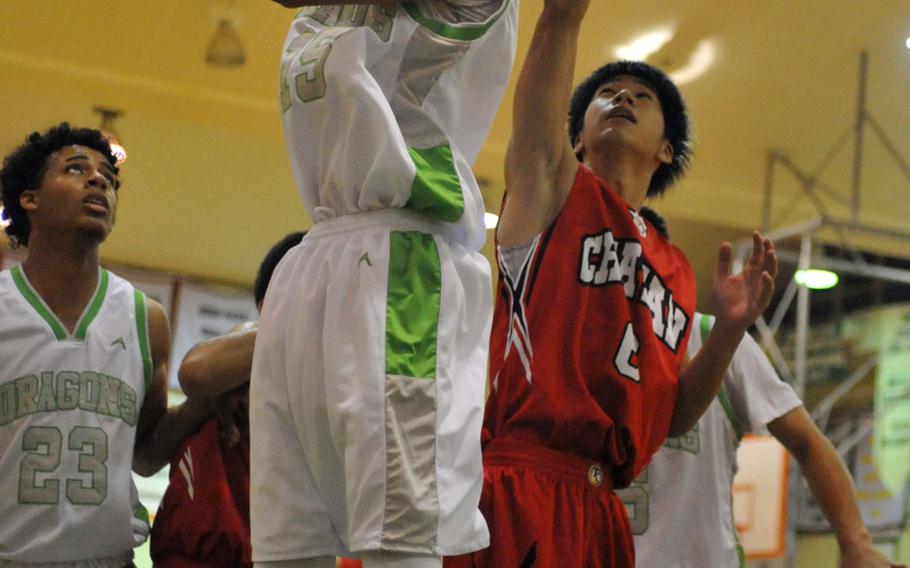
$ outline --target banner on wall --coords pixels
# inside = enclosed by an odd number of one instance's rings
[[[882,482],[873,458],[873,434],[870,432],[864,437],[843,457],[853,480],[857,496],[857,502],[865,524],[871,530],[878,533],[892,529],[901,529],[906,523],[905,509],[908,488],[905,483],[897,494],[890,492]],[[794,496],[796,503],[796,529],[801,532],[834,532],[812,494],[804,478],[799,475]],[[856,413],[838,421],[838,424],[831,424],[824,434],[836,445],[854,435],[862,427],[867,424],[870,417],[869,413]]]
[[[232,293],[218,289],[191,284],[183,284],[179,290],[176,315],[172,323],[173,337],[168,382],[170,388],[179,389],[177,374],[180,363],[191,347],[202,341],[228,332],[236,325],[259,318],[251,293]]]
[[[772,436],[749,436],[744,437],[737,452],[738,471],[733,481],[733,508],[735,524],[747,558],[752,559],[782,558],[786,550],[785,536],[787,501],[788,456],[785,448]]]
[[[910,305],[898,310],[889,310],[881,320],[884,333],[881,356],[876,376],[875,410],[877,419],[873,453],[881,480],[890,493],[896,494],[902,491],[910,473]]]
[[[907,484],[903,482],[897,492],[891,491],[883,482],[880,472],[873,457],[874,451],[874,437],[871,433],[858,444],[857,456],[853,464],[852,474],[855,482],[858,504],[865,524],[871,531],[903,527],[906,520],[905,512],[906,508],[907,490]]]

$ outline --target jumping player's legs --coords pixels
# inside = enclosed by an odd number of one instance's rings
[[[383,550],[413,555],[422,563],[433,555],[466,552],[486,546],[489,537],[478,507],[481,471],[479,448],[491,292],[488,267],[479,256],[426,231],[389,229],[385,226],[349,227],[364,220],[339,219],[316,226],[298,252],[292,251],[276,272],[266,300],[256,349],[251,407],[251,426],[258,445],[258,430],[273,429],[262,448],[254,448],[253,495],[254,557],[258,560],[331,554],[344,555]]]
[[[337,254],[344,264],[357,263],[357,278],[332,286],[327,294],[324,362],[326,407],[332,439],[343,456],[349,550],[356,553],[381,550],[422,556],[480,549],[487,544],[487,530],[477,507],[481,485],[480,438],[490,307],[490,280],[486,262],[476,254],[425,231],[373,229],[342,236],[346,253]],[[373,266],[359,259],[369,256]]]
[[[251,464],[251,519],[253,560],[259,562],[319,556],[334,557],[344,548],[335,532],[329,506],[318,492],[313,469],[308,462],[298,432],[302,418],[294,414],[290,400],[290,390],[298,383],[322,382],[322,368],[315,364],[289,372],[290,364],[287,354],[293,351],[298,358],[320,361],[321,344],[310,340],[291,346],[285,340],[296,322],[288,316],[299,302],[300,290],[315,291],[325,287],[320,274],[306,278],[306,286],[298,285],[301,278],[297,271],[304,269],[310,257],[301,244],[290,250],[275,270],[262,311],[255,349],[250,392]],[[318,297],[310,297],[311,309],[320,312]],[[308,316],[294,312],[294,316]]]

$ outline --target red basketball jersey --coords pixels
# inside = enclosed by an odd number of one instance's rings
[[[169,484],[153,523],[151,537],[151,556],[155,566],[162,568],[193,568],[201,566],[252,568],[249,509],[249,444],[243,441],[230,448],[223,445],[219,437],[219,422],[213,417],[195,434],[185,440],[171,461]]]
[[[491,390],[484,419],[484,437],[511,437],[570,452],[608,464],[615,486],[624,487],[645,467],[666,436],[676,400],[680,364],[684,356],[695,305],[695,283],[692,270],[683,253],[629,207],[618,194],[581,164],[572,189],[558,217],[538,238],[517,274],[510,273],[500,258],[500,272],[490,351]]]

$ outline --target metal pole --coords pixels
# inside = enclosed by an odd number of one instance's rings
[[[776,157],[776,151],[769,150],[766,161],[765,182],[761,231],[764,235],[768,232],[771,226],[772,206],[773,176]]]
[[[860,63],[858,93],[858,100],[855,131],[855,139],[852,192],[852,219],[854,223],[858,223],[861,204],[860,198],[863,154],[863,144],[866,109],[866,91],[868,72],[868,54],[863,50],[860,54]]]
[[[797,315],[795,345],[795,382],[794,387],[798,396],[802,397],[805,391],[807,342],[810,306],[809,289],[805,286],[800,286],[797,295]],[[801,240],[799,270],[809,270],[812,250],[812,234],[804,234]]]

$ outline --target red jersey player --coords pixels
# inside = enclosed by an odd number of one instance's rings
[[[490,349],[491,392],[484,421],[484,485],[481,506],[491,530],[491,547],[470,556],[451,559],[449,564],[494,567],[609,567],[634,565],[632,539],[623,505],[611,489],[627,485],[647,464],[668,433],[688,432],[713,398],[742,334],[769,303],[777,264],[772,243],[755,235],[753,254],[740,275],[730,275],[731,247],[722,244],[713,290],[718,330],[692,362],[683,361],[695,306],[695,282],[686,257],[636,212],[648,197],[660,194],[680,175],[688,160],[688,121],[683,100],[668,76],[644,63],[617,62],[598,70],[571,95],[570,136],[567,140],[564,121],[570,98],[578,32],[589,0],[546,0],[516,89],[512,140],[506,160],[506,199],[497,235],[500,278]]]

